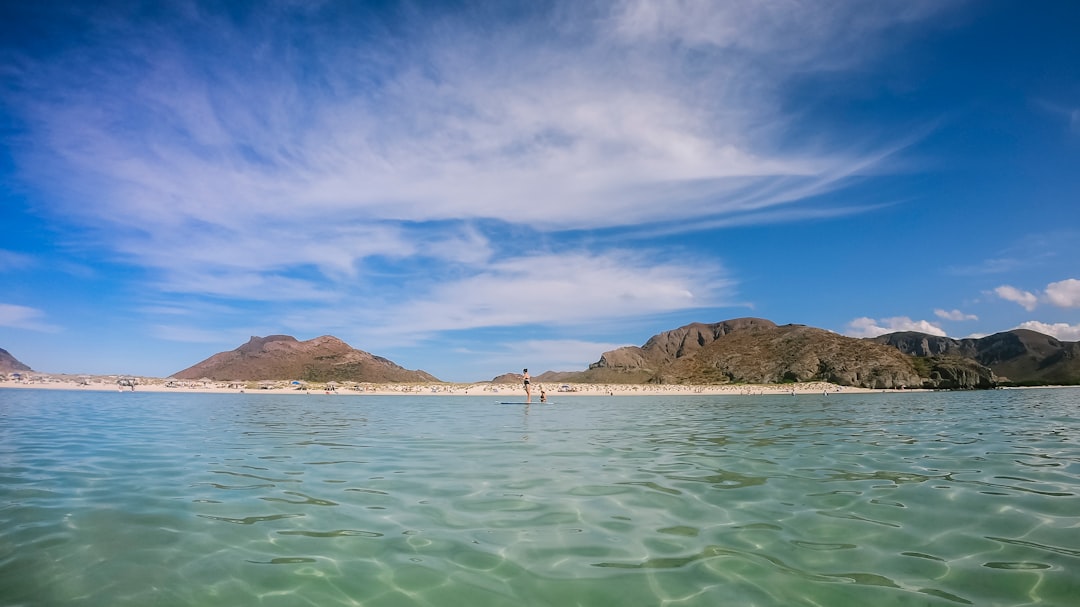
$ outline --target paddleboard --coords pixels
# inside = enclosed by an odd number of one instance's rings
[[[542,404],[547,405],[550,404],[554,404],[550,401],[545,402],[535,401],[529,403],[520,401],[518,402],[500,402],[497,404],[508,405],[519,405]]]

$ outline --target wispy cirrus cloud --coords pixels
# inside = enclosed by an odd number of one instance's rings
[[[164,14],[148,28],[113,15],[88,36],[116,37],[94,61],[61,51],[46,64],[26,56],[14,65],[22,94],[11,99],[26,117],[37,141],[22,159],[25,170],[41,183],[65,183],[61,209],[110,231],[117,247],[138,259],[158,245],[189,236],[222,242],[236,234],[259,251],[282,227],[307,232],[324,227],[372,223],[371,238],[394,239],[395,223],[492,219],[548,230],[643,224],[768,209],[840,188],[850,176],[888,164],[878,149],[854,150],[849,143],[798,152],[770,145],[792,118],[780,108],[774,87],[796,71],[851,62],[843,47],[871,40],[880,29],[933,13],[933,3],[900,3],[896,12],[877,8],[779,11],[770,6],[689,2],[659,3],[624,2],[611,5],[609,14],[581,21],[576,10],[546,13],[487,34],[483,12],[465,17],[437,13],[431,23],[406,21],[400,27],[427,35],[403,39],[387,34],[333,47],[284,35],[296,9],[274,4],[263,16],[232,19],[203,8]],[[325,230],[322,242],[339,257],[322,262],[346,268],[369,253],[347,230]],[[689,50],[713,57],[708,70],[693,71]],[[249,264],[272,264],[279,255],[252,255]],[[303,15],[321,24],[329,17],[310,7]],[[253,35],[263,42],[257,53],[245,50]],[[291,249],[302,264],[315,252]],[[629,53],[631,61],[612,62],[612,53]],[[539,32],[556,40],[537,44]],[[93,191],[95,205],[82,204]],[[307,73],[317,65],[316,83]]]
[[[1077,242],[1080,235],[1076,230],[1065,228],[1058,228],[1025,235],[999,251],[994,255],[976,263],[964,265],[950,265],[945,270],[950,274],[965,276],[976,276],[996,274],[1004,274],[1051,263],[1058,258],[1071,256],[1080,253],[1080,248],[1069,243]]]
[[[45,321],[46,314],[38,309],[20,305],[0,303],[0,326],[39,332],[52,333],[60,332],[62,327]]]
[[[165,4],[145,11],[80,7],[70,17],[83,26],[68,46],[0,51],[11,86],[0,99],[19,121],[19,141],[12,145],[20,177],[47,195],[47,213],[79,233],[78,244],[141,269],[145,299],[198,298],[191,305],[257,301],[275,306],[270,313],[283,326],[370,336],[538,324],[574,324],[696,309],[731,301],[739,286],[717,257],[629,254],[621,236],[640,238],[736,226],[872,213],[882,202],[840,203],[827,197],[868,175],[887,173],[921,133],[882,137],[872,133],[822,132],[793,141],[790,132],[801,118],[782,97],[789,80],[817,70],[846,71],[875,53],[882,30],[927,19],[942,8],[935,2],[834,3],[822,8],[776,3],[630,2],[551,3],[514,13],[478,4],[459,11],[335,3],[268,3],[256,12],[216,10],[212,4]],[[203,317],[176,322],[151,313],[154,336],[178,341],[209,340],[213,335],[191,330]],[[614,237],[581,234],[598,227]]]
[[[27,269],[37,265],[37,261],[33,256],[17,252],[0,249],[0,272],[5,271],[11,271]]]
[[[466,329],[489,326],[542,325],[548,324],[573,325],[599,318],[622,318],[719,305],[734,294],[735,284],[720,267],[676,262],[659,262],[642,253],[613,252],[604,254],[560,253],[491,261],[482,270],[459,279],[439,282],[422,295],[381,314],[379,324],[391,331],[400,331],[409,326],[413,331]]]

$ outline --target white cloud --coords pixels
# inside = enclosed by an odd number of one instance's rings
[[[1028,329],[1051,336],[1064,341],[1080,341],[1080,324],[1074,325],[1070,325],[1066,323],[1045,323],[1038,321],[1026,321],[1017,326],[1018,329]]]
[[[781,55],[785,65],[798,66],[807,69],[835,69],[852,64],[871,52],[877,42],[875,33],[899,23],[922,20],[942,9],[941,3],[924,1],[902,2],[875,2],[854,11],[845,3],[807,4],[777,1],[743,2],[717,2],[712,0],[625,0],[617,3],[616,33],[627,38],[675,41],[695,47],[705,45],[734,49],[755,54]]]
[[[1007,285],[999,286],[993,292],[1003,299],[1017,303],[1029,311],[1035,310],[1040,301],[1048,302],[1056,306],[1065,308],[1080,307],[1080,280],[1071,278],[1048,284],[1041,298],[1033,293]]]
[[[40,310],[34,308],[18,305],[0,303],[0,326],[3,326],[34,331],[52,333],[59,332],[61,327],[42,321],[46,314]]]
[[[872,134],[832,131],[788,141],[805,119],[782,98],[792,79],[816,70],[843,71],[866,59],[896,26],[927,18],[942,3],[905,1],[804,6],[787,2],[573,2],[527,11],[529,19],[493,23],[491,11],[474,2],[461,11],[402,10],[386,31],[373,16],[363,36],[315,5],[287,8],[271,3],[254,16],[166,6],[141,22],[125,22],[121,12],[68,16],[85,31],[38,57],[0,55],[9,82],[0,99],[18,123],[17,165],[58,225],[72,223],[80,245],[103,247],[100,258],[137,265],[144,301],[161,302],[183,294],[183,305],[153,312],[156,336],[209,343],[213,314],[195,312],[175,320],[189,303],[272,302],[272,322],[312,332],[376,337],[403,342],[430,339],[432,332],[488,327],[586,324],[725,304],[736,286],[716,259],[684,259],[626,254],[625,228],[669,232],[863,213],[881,200],[854,207],[824,197],[867,175],[887,173],[918,134],[885,141]],[[103,47],[81,45],[101,38]],[[614,228],[580,236],[590,228]]]
[[[944,320],[959,321],[969,321],[978,320],[977,316],[973,314],[968,314],[956,309],[949,311],[941,309],[935,309],[934,312],[936,316]]]
[[[867,317],[861,317],[850,322],[844,334],[849,336],[862,338],[873,337],[890,333],[905,331],[912,331],[941,336],[946,336],[945,331],[935,324],[925,320],[916,321],[906,317],[897,317],[878,319],[874,319]]]
[[[1038,299],[1035,294],[1007,285],[1003,285],[994,289],[994,293],[1003,299],[1019,304],[1027,310],[1032,311],[1037,307]]]
[[[1045,290],[1047,300],[1054,305],[1061,307],[1080,307],[1080,280],[1074,279],[1068,279],[1057,282],[1050,283]]]
[[[491,262],[471,275],[437,284],[427,293],[392,309],[379,312],[381,319],[377,324],[390,332],[417,332],[537,324],[572,325],[602,319],[609,320],[719,305],[728,302],[735,285],[719,267],[687,262],[659,262],[644,255],[566,253],[562,254],[540,254]]]
[[[144,27],[109,19],[109,35],[143,61],[89,61],[83,47],[44,63],[21,64],[11,98],[35,133],[20,159],[28,175],[60,195],[58,212],[100,228],[103,241],[141,264],[194,271],[229,264],[261,272],[309,264],[337,275],[351,275],[371,255],[419,253],[398,223],[496,219],[542,231],[681,222],[692,230],[696,220],[815,215],[806,204],[783,206],[840,188],[852,177],[884,169],[903,141],[864,148],[818,142],[812,150],[776,145],[793,117],[782,108],[776,92],[785,79],[807,69],[834,69],[861,56],[847,52],[892,25],[928,17],[938,3],[833,6],[826,10],[774,3],[622,2],[602,18],[580,19],[573,4],[551,12],[539,37],[531,20],[488,27],[485,14],[437,14],[433,22],[401,23],[414,34],[409,46],[316,40],[297,47],[292,36],[274,36],[296,22],[287,10],[269,10],[251,25],[204,11],[170,15],[175,24]],[[312,64],[318,66],[318,86],[310,86]],[[316,23],[323,15],[314,7],[308,14]],[[179,31],[206,33],[185,39]]]

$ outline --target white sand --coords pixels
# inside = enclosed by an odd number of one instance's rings
[[[156,378],[123,378],[116,376],[77,377],[31,374],[30,379],[0,381],[0,388],[18,388],[103,391],[233,393],[295,394],[382,395],[498,395],[504,397],[524,398],[525,393],[520,384],[462,383],[381,384],[347,382],[339,382],[335,385],[320,383],[306,383],[294,384],[290,381],[254,382],[181,381]],[[624,384],[579,384],[533,383],[533,401],[538,401],[541,388],[553,401],[559,394],[592,396],[725,394],[732,395],[804,394],[877,392],[871,389],[847,387],[825,382],[807,382],[788,384],[684,385]],[[134,388],[118,383],[134,380]],[[568,386],[569,390],[560,390],[560,386]]]

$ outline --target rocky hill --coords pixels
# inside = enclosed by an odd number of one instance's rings
[[[439,380],[426,372],[408,370],[388,360],[354,348],[333,336],[324,336],[302,342],[293,337],[285,335],[272,335],[265,337],[253,337],[245,344],[231,351],[218,353],[195,365],[174,374],[176,379],[196,379],[207,378],[217,381],[237,381],[293,379],[316,382],[337,381],[378,382],[434,382]]]
[[[7,351],[1,348],[0,349],[0,373],[7,374],[17,372],[32,372],[31,368],[18,360]]]
[[[523,374],[519,373],[507,373],[498,376],[489,381],[490,383],[497,384],[521,384],[523,381]]]
[[[972,360],[945,354],[919,359],[904,354],[897,348],[802,325],[779,326],[765,319],[743,318],[711,324],[695,323],[653,336],[642,347],[626,347],[604,353],[599,360],[571,380],[604,383],[684,383],[689,384],[768,383],[827,381],[843,385],[874,388],[924,387],[939,388],[990,388],[996,381],[990,369]]]
[[[1017,385],[1080,384],[1080,342],[1064,342],[1050,336],[1026,329],[1017,329],[979,338],[954,339],[915,332],[899,332],[872,338],[874,342],[897,348],[901,352],[916,357],[954,356],[972,360],[993,370],[1000,383]]]

